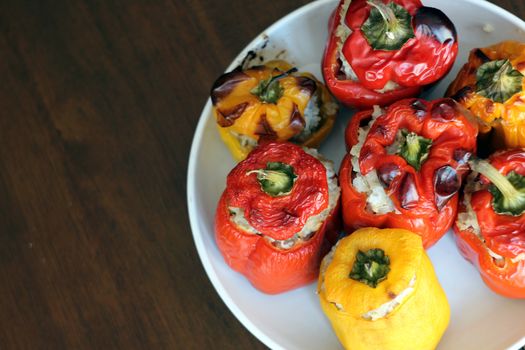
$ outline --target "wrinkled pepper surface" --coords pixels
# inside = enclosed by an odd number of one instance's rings
[[[487,136],[488,141],[493,145],[493,149],[501,149],[525,146],[525,44],[514,41],[505,41],[488,47],[473,49],[470,53],[468,61],[462,68],[455,79],[449,87],[446,95],[454,98],[467,108],[480,120],[480,134]],[[492,135],[488,135],[489,131],[493,131]]]
[[[340,193],[332,163],[318,155],[316,151],[305,149],[290,143],[269,142],[260,145],[243,161],[234,168],[227,177],[227,185],[218,204],[215,220],[216,242],[225,260],[230,267],[244,275],[258,289],[266,293],[275,294],[308,284],[317,278],[321,259],[331,246],[328,237],[332,240],[337,236],[338,224],[338,207]]]
[[[493,154],[488,160],[471,160],[470,164],[473,172],[469,177],[460,206],[457,220],[454,226],[455,235],[457,244],[463,256],[478,268],[482,278],[489,287],[495,292],[508,297],[519,298],[525,298],[525,149],[514,149]]]
[[[429,102],[419,99],[406,99],[393,104],[386,110],[363,111],[353,116],[346,130],[345,138],[349,151],[344,157],[340,170],[340,182],[342,193],[342,207],[344,224],[348,232],[360,227],[387,227],[408,229],[421,235],[425,248],[432,246],[452,225],[457,211],[458,193],[463,179],[469,169],[466,163],[470,156],[475,153],[477,130],[462,113],[459,105],[451,99],[442,99]]]
[[[436,347],[448,325],[450,317],[450,309],[446,296],[437,279],[431,262],[424,250],[420,236],[404,229],[389,229],[363,228],[340,240],[328,255],[323,259],[318,284],[318,292],[321,305],[339,340],[345,348],[355,350],[375,349],[388,350],[430,350]]]
[[[308,73],[300,73],[285,61],[275,60],[260,66],[244,69],[240,67],[219,77],[213,85],[211,92],[211,98],[218,129],[221,137],[236,160],[243,160],[260,141],[290,141],[308,147],[317,147],[331,130],[339,107],[324,85]]]
[[[437,9],[423,6],[419,0],[341,0],[329,21],[329,36],[322,63],[323,75],[328,88],[336,98],[347,106],[363,108],[379,105],[384,106],[401,99],[417,95],[423,87],[435,82],[444,76],[451,68],[457,55],[458,45],[455,27],[445,14]]]

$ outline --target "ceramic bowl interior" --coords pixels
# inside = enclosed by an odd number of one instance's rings
[[[313,284],[281,295],[271,296],[258,292],[239,274],[227,267],[214,242],[214,212],[220,195],[224,189],[226,176],[235,164],[226,147],[220,140],[211,111],[211,105],[209,100],[204,108],[195,134],[191,152],[188,173],[188,207],[194,240],[203,265],[215,288],[226,304],[244,326],[265,344],[274,349],[342,349],[321,309]],[[446,292],[452,309],[451,322],[440,344],[438,349],[488,350],[517,349],[525,342],[524,301],[507,299],[492,293],[482,282],[475,268],[461,257],[449,233],[428,251],[439,279]],[[320,63],[327,36],[327,20],[338,2],[333,0],[323,0],[310,3],[278,21],[251,42],[226,70],[236,67],[249,50],[259,48],[267,41],[266,57],[285,49],[285,57],[302,70],[310,71],[320,78]],[[460,51],[456,62],[450,74],[434,88],[426,93],[425,98],[437,98],[442,96],[446,88],[466,59],[471,48],[481,47],[507,39],[523,40],[525,36],[525,22],[498,7],[482,0],[424,0],[425,5],[439,8],[447,14],[456,25],[460,42]],[[319,150],[338,166],[345,152],[343,132],[352,112],[344,110],[339,116],[333,131]]]

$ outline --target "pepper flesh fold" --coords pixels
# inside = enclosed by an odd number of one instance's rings
[[[465,258],[477,267],[483,280],[493,291],[506,297],[519,298],[525,298],[525,214],[517,215],[498,214],[494,209],[494,197],[490,190],[490,182],[485,176],[475,177],[471,175],[465,189],[464,197],[459,206],[458,218],[454,225],[455,239],[460,251]],[[490,164],[503,175],[507,175],[513,172],[525,177],[525,149],[513,149],[493,154],[489,159]],[[470,222],[461,221],[463,217],[471,217]]]
[[[339,174],[342,196],[343,219],[346,231],[350,232],[361,227],[388,227],[408,229],[421,235],[425,248],[430,247],[446,233],[453,223],[457,209],[458,193],[462,180],[468,171],[467,160],[476,150],[477,129],[462,112],[452,99],[442,99],[429,102],[419,99],[406,99],[392,105],[376,119],[371,121],[372,111],[363,111],[354,115],[348,125],[345,134],[346,145],[349,150],[360,143],[360,136],[362,145],[356,157],[349,153],[343,159]],[[397,147],[398,151],[391,149],[405,132],[427,140],[424,144],[428,152],[419,158],[420,170],[413,167],[403,156],[403,147]],[[363,192],[356,187],[356,177],[367,176],[376,172],[378,180],[372,187],[384,191],[386,200],[390,202],[390,210],[374,212],[369,205],[373,194]],[[364,139],[361,128],[368,123],[372,124]]]
[[[217,79],[212,88],[211,95],[213,110],[220,136],[229,149],[235,159],[239,161],[245,158],[248,154],[261,141],[285,141],[289,140],[307,147],[318,147],[322,141],[328,134],[333,126],[338,107],[325,86],[309,73],[295,73],[291,65],[281,60],[268,62],[264,65],[243,69],[239,67],[232,72],[226,73]],[[268,87],[265,83],[274,82]],[[307,117],[308,112],[313,115]]]
[[[325,49],[322,65],[323,76],[328,88],[337,99],[347,106],[362,108],[368,108],[374,105],[387,105],[401,99],[417,95],[423,87],[437,81],[447,74],[454,62],[458,51],[457,34],[454,26],[445,14],[437,9],[423,6],[419,0],[373,0],[341,0],[329,20],[329,36]],[[393,50],[385,50],[375,46],[367,37],[377,38],[384,34],[386,39],[396,35],[400,31],[401,48]],[[393,3],[409,16],[409,20],[394,17],[383,4],[388,4],[391,8]],[[413,31],[414,35],[404,42],[406,31]],[[382,18],[386,22],[379,23],[369,24]],[[400,28],[406,21],[411,28]],[[373,14],[379,7],[381,15]],[[385,29],[384,33],[371,32]]]
[[[423,249],[420,236],[407,230],[395,229],[362,228],[339,241],[322,263],[318,284],[318,292],[321,306],[341,343],[346,349],[419,350],[434,349],[437,345],[448,325],[450,317],[450,309],[446,296],[437,279],[430,260]],[[386,279],[382,281],[374,288],[349,277],[359,251],[367,251],[371,249],[381,249],[390,261],[390,269]],[[385,314],[373,321],[362,316],[394,300],[403,293],[404,297],[387,310]]]
[[[299,146],[289,143],[268,142],[259,146],[243,161],[236,166],[227,177],[227,186],[219,201],[215,217],[215,236],[218,247],[228,265],[245,276],[257,289],[270,294],[276,294],[308,284],[317,278],[320,261],[331,245],[329,239],[334,242],[339,228],[338,213],[339,193],[333,168],[329,161],[306,152]],[[288,166],[295,176],[291,190],[284,195],[272,196],[262,187],[256,171],[274,162],[279,162]]]
[[[513,41],[504,41],[491,46],[473,49],[470,53],[468,61],[461,69],[456,78],[448,88],[446,95],[455,99],[471,111],[479,120],[481,136],[485,135],[490,141],[485,143],[493,145],[493,150],[525,146],[525,79],[521,78],[521,84],[519,74],[525,75],[525,43]],[[485,93],[478,84],[479,72],[480,68],[487,63],[506,60],[510,63],[513,79],[517,79],[514,84],[505,83],[506,78],[494,75],[496,79],[494,89],[498,89],[511,94],[505,102],[495,100]],[[493,133],[489,134],[492,129]]]

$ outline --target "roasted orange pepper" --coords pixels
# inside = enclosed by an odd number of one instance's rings
[[[462,68],[456,78],[449,87],[446,95],[454,98],[467,108],[480,120],[480,133],[486,136],[489,131],[493,130],[491,137],[495,149],[525,147],[525,79],[523,79],[525,72],[525,44],[514,41],[504,41],[497,44],[483,48],[473,49],[470,53],[468,61]]]
[[[219,77],[212,87],[211,94],[213,109],[220,135],[234,157],[238,161],[244,159],[253,148],[261,141],[290,141],[308,147],[318,147],[331,130],[338,110],[338,106],[324,85],[308,73],[296,73],[296,69],[283,60],[269,62],[262,66],[257,66],[247,69],[238,68]]]

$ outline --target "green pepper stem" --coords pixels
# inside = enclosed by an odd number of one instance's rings
[[[421,147],[419,142],[418,135],[414,133],[410,133],[406,136],[406,140],[408,157],[412,158],[416,158],[418,155],[420,151]]]
[[[494,102],[504,103],[515,94],[522,91],[522,84],[524,77],[518,70],[514,69],[509,59],[504,60],[489,61],[479,67],[476,73],[476,92],[483,96],[493,100]]]
[[[474,161],[469,162],[471,169],[480,173],[489,179],[492,183],[487,190],[493,195],[492,206],[496,214],[517,216],[522,215],[525,210],[525,177],[512,171],[505,176],[492,166],[489,162],[481,160],[474,160]]]
[[[298,70],[295,66],[287,71],[280,74],[272,77],[269,82],[268,85],[269,85],[273,82],[285,77],[289,75],[298,71]]]
[[[477,172],[483,175],[489,179],[502,193],[505,199],[511,202],[516,199],[522,195],[510,182],[509,180],[488,162],[483,160],[476,159],[468,162],[472,170]]]
[[[508,75],[508,72],[512,71],[513,68],[509,60],[505,60],[502,66],[495,72],[492,78],[492,82],[491,87],[494,91],[505,91],[508,87],[512,85],[514,78]]]
[[[376,8],[379,12],[384,20],[388,25],[389,31],[385,32],[389,39],[394,39],[394,35],[391,29],[396,28],[398,24],[398,20],[393,10],[381,1],[373,0],[367,0],[367,4]]]
[[[408,11],[402,6],[392,1],[386,4],[378,0],[368,0],[367,3],[370,7],[370,13],[367,19],[361,27],[361,31],[366,38],[370,46],[375,50],[384,50],[388,51],[399,50],[407,41],[415,36],[413,28],[412,17]]]
[[[375,289],[379,283],[387,278],[387,275],[390,270],[390,262],[389,258],[382,249],[371,249],[363,253],[360,249],[357,253],[356,258],[349,276],[352,279],[365,284]]]
[[[262,102],[267,103],[276,103],[281,97],[283,93],[283,90],[279,84],[279,80],[297,71],[297,68],[293,67],[287,71],[275,76],[273,76],[269,79],[264,80],[260,81],[258,85],[249,92],[258,97]]]
[[[261,190],[267,194],[274,197],[288,194],[291,192],[294,182],[297,177],[292,166],[281,162],[268,162],[265,169],[259,169],[248,171],[245,175],[257,174],[257,179],[261,187]]]
[[[257,177],[262,180],[267,180],[277,184],[284,183],[288,181],[288,175],[280,171],[274,170],[269,170],[259,169],[257,170],[253,170],[246,173],[247,175],[254,174],[254,173],[258,175]]]
[[[403,129],[399,132],[404,136],[404,140],[401,146],[399,153],[407,162],[409,164],[417,170],[419,170],[422,164],[428,157],[430,148],[432,145],[432,140],[423,137],[413,132],[409,132]]]

